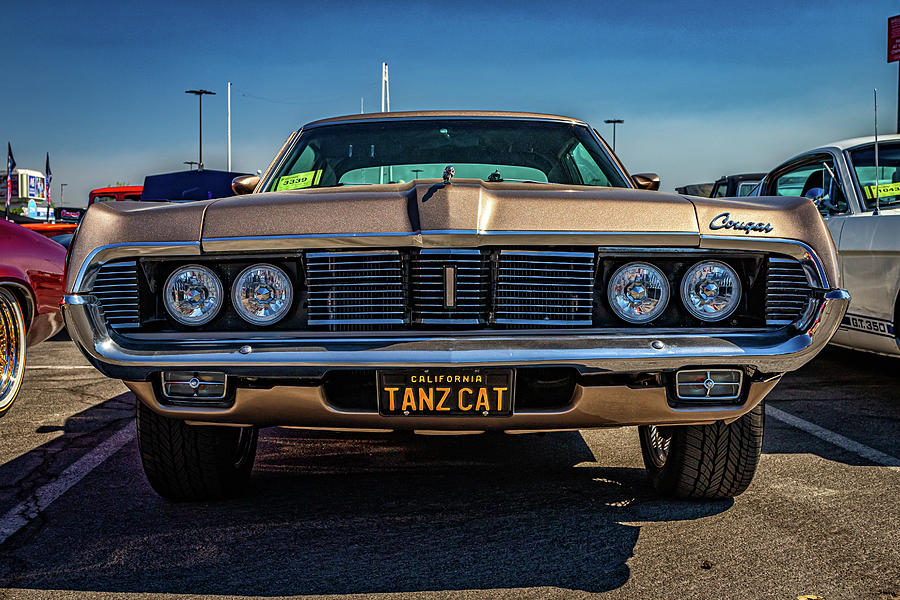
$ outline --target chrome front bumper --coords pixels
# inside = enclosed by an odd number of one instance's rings
[[[699,366],[740,366],[771,374],[795,370],[811,359],[828,343],[841,321],[851,298],[845,290],[828,290],[798,326],[774,331],[730,332],[719,330],[686,333],[678,330],[626,329],[595,332],[535,331],[374,334],[370,335],[322,334],[290,336],[281,332],[253,333],[227,339],[209,334],[173,334],[167,337],[121,335],[106,327],[98,301],[91,295],[65,295],[62,309],[70,335],[88,358],[105,375],[129,381],[146,381],[161,370],[202,369],[222,371],[230,375],[316,377],[333,368],[375,368],[425,366],[503,366],[562,365],[576,367],[581,373],[626,372],[659,372]]]
[[[249,334],[241,338],[225,339],[213,334],[183,334],[179,336],[121,335],[107,328],[96,299],[88,295],[65,295],[62,309],[71,336],[89,360],[104,374],[124,380],[142,402],[160,414],[198,424],[281,425],[329,429],[447,431],[468,432],[492,430],[515,432],[559,430],[628,425],[661,425],[696,424],[735,420],[758,404],[775,385],[781,373],[797,369],[817,354],[833,336],[849,304],[849,296],[843,289],[826,292],[798,326],[775,331],[686,333],[678,330],[627,329],[598,332],[459,332],[452,334],[332,334],[293,336],[277,332]],[[327,371],[339,368],[498,366],[524,367],[537,365],[572,366],[583,374],[610,373],[658,373],[705,366],[749,368],[757,373],[747,385],[742,404],[695,406],[672,405],[665,387],[637,388],[621,382],[604,385],[577,384],[570,404],[557,410],[515,411],[510,417],[422,417],[385,416],[373,411],[339,409],[328,401],[321,378]],[[231,406],[182,406],[161,402],[156,383],[162,370],[189,370],[220,371],[232,376],[284,378],[268,387],[236,387]]]

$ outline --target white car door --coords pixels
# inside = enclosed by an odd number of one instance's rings
[[[841,332],[848,334],[836,336],[835,343],[878,352],[896,354],[898,350],[894,329],[895,314],[900,284],[900,209],[885,210],[880,214],[864,213],[842,218],[843,223],[838,240],[843,286],[850,292],[852,300]]]

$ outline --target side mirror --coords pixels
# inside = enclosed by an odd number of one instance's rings
[[[660,178],[658,174],[654,173],[641,173],[637,174],[632,174],[632,180],[637,188],[643,190],[651,190],[655,191],[659,190],[660,184]]]
[[[236,195],[243,195],[252,193],[260,181],[260,177],[257,175],[246,175],[234,178],[231,185],[232,189]]]

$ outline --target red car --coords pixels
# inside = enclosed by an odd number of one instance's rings
[[[88,207],[96,202],[115,201],[141,201],[143,186],[116,186],[114,187],[99,188],[90,191]]]
[[[63,277],[66,250],[63,246],[15,223],[0,220],[0,416],[5,415],[15,399],[23,381],[26,349],[56,334],[64,326],[59,307],[64,288]]]

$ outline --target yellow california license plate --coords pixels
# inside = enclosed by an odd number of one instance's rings
[[[507,416],[512,414],[514,372],[510,369],[435,369],[386,370],[377,372],[379,411],[384,415],[417,416]]]

